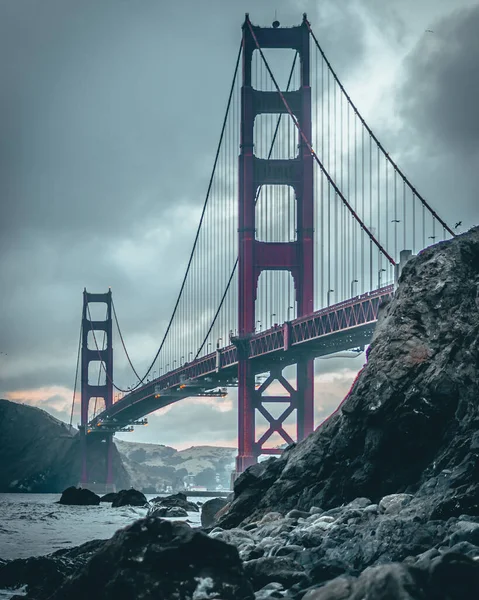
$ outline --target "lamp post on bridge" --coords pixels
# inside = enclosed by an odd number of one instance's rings
[[[349,297],[353,298],[354,296],[354,284],[357,283],[358,283],[358,281],[357,279],[353,279],[351,282],[351,296]]]
[[[330,294],[335,292],[334,291],[333,289],[329,289],[327,292],[327,305],[329,308],[330,304]]]
[[[378,271],[378,290],[381,286],[382,272],[386,272],[386,269],[383,268]]]
[[[271,316],[271,327],[273,326],[274,320],[273,322],[273,317],[276,317],[276,313],[272,313]]]
[[[261,331],[261,322],[262,321],[258,320],[256,322],[257,327],[255,328],[259,331]],[[259,323],[259,327],[258,329],[258,325]]]
[[[288,306],[288,321],[290,321],[291,320],[290,315],[290,311],[293,310],[293,306]]]
[[[224,338],[220,337],[217,340],[216,344],[216,348],[219,349],[220,347],[220,341],[224,340],[222,339]]]

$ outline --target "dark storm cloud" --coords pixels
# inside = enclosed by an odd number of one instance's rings
[[[401,110],[403,118],[429,138],[428,143],[432,145],[439,144],[443,149],[452,150],[466,157],[479,151],[479,113],[477,109],[479,102],[479,6],[459,11],[435,23],[432,28],[435,33],[426,32],[406,62],[407,78],[403,85],[400,100]]]
[[[282,25],[298,24],[305,10],[326,50],[335,47],[334,63],[345,73],[361,58],[362,32],[354,21],[354,9],[339,9],[334,2],[291,1],[247,3],[142,0],[141,4],[122,0],[44,0],[0,1],[0,199],[2,310],[0,322],[2,361],[2,392],[54,385],[72,386],[83,287],[99,292],[112,286],[124,334],[138,369],[147,368],[166,326],[185,267],[211,168],[246,10],[255,24],[270,24],[276,7]],[[118,348],[115,359],[115,374],[128,386],[132,376],[127,374]]]
[[[411,141],[405,167],[421,190],[426,190],[432,203],[448,223],[463,222],[463,227],[467,228],[479,222],[479,203],[477,191],[479,187],[479,173],[477,169],[479,154],[479,115],[477,108],[479,101],[479,4],[471,7],[455,10],[450,15],[431,23],[431,29],[434,33],[424,32],[419,41],[404,62],[404,79],[400,83],[395,104],[405,127],[401,133],[402,143],[407,138]]]

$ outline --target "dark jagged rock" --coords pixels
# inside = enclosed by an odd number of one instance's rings
[[[66,579],[84,565],[87,561],[105,542],[101,540],[93,540],[75,548],[59,550],[47,556],[36,557],[6,561],[0,564],[0,588],[17,588],[27,585],[28,595],[36,600],[42,600],[51,596]]]
[[[100,498],[100,502],[113,502],[116,498],[118,494],[116,492],[112,492],[104,495]]]
[[[191,511],[198,512],[199,508],[196,504],[187,500],[187,496],[180,492],[166,497],[156,497],[150,501],[155,504],[166,507],[177,507],[182,508],[187,511]]]
[[[68,505],[100,505],[100,497],[96,494],[90,490],[82,488],[78,488],[71,486],[62,492],[62,495],[58,503]]]
[[[212,498],[204,503],[201,508],[201,523],[202,527],[207,528],[214,526],[216,516],[218,512],[226,506],[227,506],[228,502],[226,499],[220,498]]]
[[[122,490],[118,492],[116,496],[112,502],[112,507],[133,506],[143,506],[148,505],[148,501],[143,493],[137,490],[133,489],[127,490]]]
[[[252,589],[246,578],[236,549],[189,527],[186,523],[169,521],[147,517],[116,533],[111,540],[107,541],[82,569],[51,596],[51,600],[119,600],[158,600],[175,598],[182,600],[212,597],[228,600],[254,600]]]
[[[464,234],[426,249],[406,264],[395,297],[381,309],[375,335],[368,353],[368,361],[338,411],[304,441],[289,449],[279,458],[248,469],[235,483],[235,498],[229,511],[218,523],[223,527],[232,527],[256,520],[268,511],[306,510],[315,505],[327,510],[364,495],[376,503],[384,496],[401,492],[421,495],[430,518],[443,519],[462,514],[479,514],[479,404],[477,394],[479,384],[479,227]]]
[[[212,530],[210,536],[236,546],[242,559],[246,561],[262,558],[269,560],[251,562],[261,566],[260,572],[262,579],[256,578],[256,571],[246,571],[252,579],[256,589],[267,582],[276,582],[288,587],[287,576],[281,579],[276,576],[279,567],[275,566],[275,561],[284,558],[288,559],[290,566],[287,571],[293,573],[303,573],[303,578],[313,584],[320,585],[338,576],[359,576],[367,567],[402,561],[412,565],[429,563],[432,559],[454,550],[475,559],[479,557],[479,525],[469,517],[451,518],[446,521],[429,519],[421,496],[406,498],[402,494],[395,496],[386,496],[377,504],[369,504],[367,499],[359,498],[344,506],[324,511],[313,507],[305,518],[304,512],[292,511],[283,517],[277,513],[269,513],[247,530],[239,528],[225,530],[219,527]],[[302,582],[299,576],[295,586]]]
[[[35,493],[60,493],[68,487],[78,483],[81,466],[80,436],[77,431],[44,411],[35,407],[0,399],[0,422],[2,426],[2,441],[0,445],[0,493],[12,492]],[[102,440],[94,436],[89,440],[88,461],[88,471],[91,481],[102,481],[106,470],[106,454]],[[113,474],[117,485],[127,487],[131,486],[129,478],[122,464],[118,451],[113,447]]]
[[[396,563],[367,568],[357,579],[351,577],[343,576],[331,581],[321,588],[310,590],[303,596],[303,600],[359,600],[365,598],[377,600],[476,600],[478,596],[479,584],[479,563],[467,557],[449,552],[417,567]]]
[[[177,507],[171,506],[173,507],[161,506],[154,506],[149,513],[149,516],[163,518],[170,518],[187,517],[188,515],[187,511],[181,507]]]

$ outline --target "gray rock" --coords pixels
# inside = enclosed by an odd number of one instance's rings
[[[174,507],[154,506],[149,512],[149,516],[160,518],[177,518],[186,517],[189,515],[185,509],[178,507]]]
[[[279,583],[275,582],[271,582],[256,592],[255,593],[255,600],[263,600],[276,599],[283,598],[285,594],[283,586]]]
[[[307,518],[311,515],[309,511],[300,511],[296,509],[293,509],[286,514],[286,518],[296,519],[303,518]]]
[[[132,489],[127,490],[122,490],[118,492],[112,503],[112,507],[133,506],[148,506],[148,502],[145,496],[142,492]]]
[[[100,505],[100,497],[89,489],[79,488],[73,486],[64,490],[58,503],[68,505]]]
[[[181,492],[168,496],[164,497],[157,497],[152,499],[151,503],[161,506],[170,507],[177,507],[182,508],[187,511],[195,512],[199,512],[199,507],[193,502],[188,501],[186,495]]]
[[[394,494],[388,495],[382,498],[379,503],[379,511],[383,513],[390,514],[397,514],[412,501],[413,495],[407,494],[401,493],[403,494]]]
[[[228,504],[228,501],[222,498],[212,498],[204,503],[201,509],[201,523],[202,527],[207,528],[211,527],[215,524],[216,518],[216,514]]]
[[[450,546],[454,545],[460,542],[468,542],[474,545],[479,546],[479,524],[477,523],[465,521],[460,521],[456,523],[454,532],[450,538]]]
[[[297,563],[291,559],[286,557],[264,557],[245,562],[244,565],[246,575],[251,582],[254,590],[258,590],[262,588],[266,585],[273,582],[282,584],[285,588],[289,588],[293,585],[299,583],[305,587],[310,584],[308,577]]]

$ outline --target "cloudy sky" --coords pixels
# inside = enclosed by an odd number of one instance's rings
[[[479,35],[479,2],[475,0],[320,0],[203,0],[81,0],[0,0],[0,279],[2,294],[0,321],[0,397],[37,405],[64,420],[69,421],[83,289],[102,291],[111,286],[127,344],[138,370],[144,370],[154,356],[173,306],[190,251],[213,160],[246,10],[255,24],[269,25],[276,14],[283,25],[298,24],[304,10],[336,71],[372,128],[420,191],[449,223],[462,220],[463,230],[479,222]],[[181,446],[203,443],[235,444],[236,408],[234,395],[223,400],[191,399],[150,417],[150,425],[125,438]],[[335,408],[348,389],[365,358],[317,360],[316,410],[318,422]],[[115,372],[124,386],[132,383],[119,356]]]

